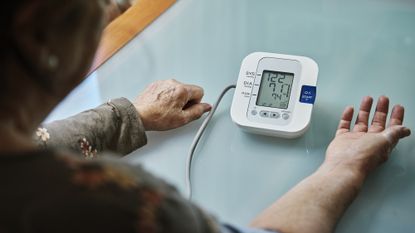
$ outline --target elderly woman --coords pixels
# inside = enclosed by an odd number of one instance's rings
[[[176,233],[263,232],[331,232],[347,207],[357,195],[367,175],[388,158],[390,152],[400,139],[409,135],[410,130],[402,126],[404,111],[402,106],[395,106],[386,127],[389,101],[385,96],[379,99],[372,123],[368,124],[373,99],[367,96],[363,99],[355,126],[351,128],[353,108],[349,107],[343,113],[336,136],[327,151],[325,161],[318,170],[295,187],[253,221],[250,229],[222,224],[180,196],[173,187],[145,172],[142,168],[131,166],[105,155],[105,151],[113,151],[122,154],[126,154],[146,144],[145,130],[167,130],[181,126],[200,117],[212,107],[208,104],[202,103],[203,89],[197,86],[182,84],[174,80],[156,82],[148,87],[133,103],[123,98],[110,101],[97,108],[65,120],[38,127],[48,114],[84,77],[90,65],[102,31],[107,19],[104,13],[108,10],[105,0],[13,0],[2,6],[1,15],[4,25],[1,32],[0,141],[0,232],[23,232],[27,233],[50,232],[139,232],[143,233],[162,232]]]

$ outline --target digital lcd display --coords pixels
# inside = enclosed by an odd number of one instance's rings
[[[294,74],[292,73],[281,72],[264,70],[262,76],[260,87],[257,100],[256,105],[261,106],[275,108],[283,109],[287,109],[289,105],[290,99],[290,95],[292,88],[294,78]]]

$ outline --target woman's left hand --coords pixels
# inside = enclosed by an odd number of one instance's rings
[[[183,84],[173,79],[169,80],[159,81],[153,83],[148,86],[141,95],[138,96],[134,104],[134,105],[139,113],[144,126],[147,131],[164,131],[180,127],[192,121],[200,118],[205,113],[211,110],[211,105],[201,102],[204,92],[201,87],[193,85]]]
[[[349,107],[345,109],[337,131],[336,136],[329,146],[327,150],[325,165],[333,168],[343,168],[348,171],[353,172],[364,177],[389,158],[390,153],[400,139],[409,136],[411,132],[409,128],[402,126],[404,117],[404,109],[401,105],[397,105],[393,108],[388,125],[386,124],[389,107],[389,100],[386,96],[381,96],[378,101],[375,112],[373,116],[371,124],[369,124],[370,112],[373,101],[372,97],[365,97],[362,101],[355,125],[351,128],[351,122],[353,118],[353,108]]]

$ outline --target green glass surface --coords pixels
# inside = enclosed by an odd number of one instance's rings
[[[415,20],[415,0],[289,0],[179,0],[176,4],[96,72],[55,110],[48,120],[64,117],[94,106],[109,99],[123,96],[133,99],[148,84],[156,80],[174,78],[182,82],[197,84],[205,88],[205,100],[212,104],[225,86],[236,83],[242,59],[251,52],[259,51],[308,56],[318,63],[320,69],[316,102],[309,131],[301,138],[288,140],[244,133],[232,122],[229,113],[233,92],[227,95],[201,141],[196,153],[192,175],[193,179],[194,201],[224,221],[245,225],[263,209],[316,169],[323,161],[326,147],[333,137],[340,116],[345,106],[358,106],[363,96],[370,95],[376,98],[382,95],[390,96],[392,104],[403,104],[406,108],[406,125],[415,131]],[[413,136],[402,141],[394,151],[390,159],[369,177],[360,195],[348,210],[340,222],[336,232],[364,232],[369,233],[412,232],[415,227],[415,140]],[[127,156],[126,161],[135,164],[142,164],[152,172],[174,184],[184,192],[185,188],[185,163],[189,145],[202,121],[197,121],[185,127],[167,132],[149,132],[149,145]]]

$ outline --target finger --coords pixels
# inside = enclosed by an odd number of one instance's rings
[[[342,134],[350,131],[351,122],[353,117],[354,109],[353,107],[349,106],[350,107],[346,107],[343,113],[337,129],[336,135]]]
[[[361,103],[360,108],[356,121],[355,125],[353,129],[353,132],[367,132],[368,128],[368,123],[370,112],[373,102],[373,98],[369,96],[367,96],[363,98]]]
[[[390,144],[392,149],[396,144],[397,144],[399,140],[410,135],[411,133],[410,129],[400,125],[393,125],[395,126],[388,127],[383,133],[383,134],[386,138]]]
[[[169,79],[164,81],[169,82],[170,82],[174,84],[182,84],[182,83],[173,78]]]
[[[205,103],[199,103],[201,104],[196,104],[191,106],[185,110],[183,111],[184,123],[187,123],[195,120],[200,118],[203,114],[211,110],[212,108],[213,107],[209,104]]]
[[[184,88],[187,90],[188,94],[188,102],[190,101],[194,103],[200,103],[204,95],[204,91],[203,88],[200,87],[195,85],[184,85]]]
[[[378,100],[374,116],[370,127],[368,131],[371,132],[380,132],[384,130],[385,128],[388,113],[389,109],[389,101],[388,97],[384,96],[380,96]]]
[[[393,109],[391,114],[390,123],[389,121],[389,126],[402,125],[403,123],[405,110],[403,106],[399,105],[395,105]]]

